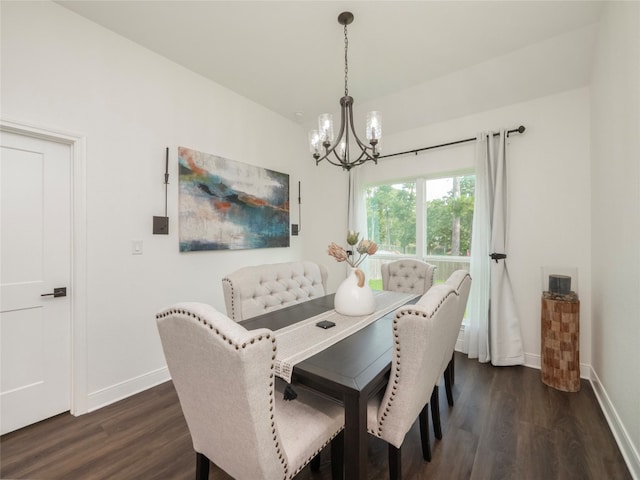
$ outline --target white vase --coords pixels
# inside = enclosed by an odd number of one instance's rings
[[[334,303],[334,307],[337,313],[349,316],[359,316],[371,314],[375,311],[375,301],[372,290],[364,279],[364,274],[361,270],[351,267],[351,271],[347,278],[340,284],[335,294]]]

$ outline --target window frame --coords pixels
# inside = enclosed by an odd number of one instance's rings
[[[380,186],[414,182],[416,191],[416,203],[415,207],[416,223],[416,255],[407,254],[397,255],[378,253],[367,260],[368,279],[380,279],[380,269],[378,265],[373,272],[370,263],[381,264],[396,260],[400,258],[416,258],[432,264],[464,264],[468,270],[472,256],[426,255],[427,241],[426,222],[427,204],[426,200],[427,190],[426,186],[428,181],[459,176],[476,176],[475,168],[470,167],[453,171],[438,172],[394,179],[389,179],[369,182],[363,186],[362,192],[363,198],[366,198],[366,193],[369,188]],[[435,282],[444,281],[443,274],[448,278],[448,269],[437,268]],[[369,220],[365,207],[364,224],[367,228],[368,236]]]

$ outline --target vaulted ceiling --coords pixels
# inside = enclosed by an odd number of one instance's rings
[[[304,126],[312,125],[320,112],[337,111],[339,98],[344,94],[344,29],[337,21],[338,13],[347,10],[353,12],[355,20],[349,27],[349,92],[354,98],[356,106],[380,104],[395,111],[396,122],[385,117],[384,129],[388,132],[409,128],[445,117],[471,113],[481,107],[468,97],[456,112],[456,88],[466,97],[495,95],[496,84],[503,91],[504,102],[513,103],[588,84],[593,50],[602,3],[594,1],[193,1],[108,1],[62,0],[57,3],[107,28]],[[409,99],[431,97],[430,101],[414,102]]]

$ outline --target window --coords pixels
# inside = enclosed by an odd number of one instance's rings
[[[471,242],[471,231],[473,215],[475,183],[475,175],[468,172],[451,176],[428,178],[419,178],[409,181],[372,185],[366,188],[367,237],[375,241],[380,246],[377,254],[369,259],[367,276],[373,289],[381,289],[380,265],[400,257],[414,256],[437,266],[435,283],[443,282],[455,269],[469,269]]]
[[[406,182],[373,186],[366,189],[367,228],[368,232],[367,238],[374,240],[379,245],[379,254],[398,255],[409,255],[414,256],[416,252],[416,182]]]
[[[466,175],[426,180],[426,199],[424,213],[426,218],[425,225],[425,236],[426,240],[424,252],[426,256],[470,256],[471,231],[473,216],[475,181],[475,175]]]

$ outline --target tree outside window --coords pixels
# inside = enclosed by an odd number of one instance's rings
[[[366,198],[368,237],[378,243],[380,254],[416,255],[416,186],[415,182],[402,183],[372,186],[366,189]]]
[[[437,266],[436,281],[444,281],[452,271],[459,268],[468,269],[471,249],[471,231],[473,218],[475,183],[475,174],[461,174],[437,178],[418,178],[414,180],[369,186],[366,190],[367,237],[379,244],[379,252],[369,261],[368,274],[372,288],[381,288],[380,273],[380,263],[393,261],[394,257],[417,257]]]
[[[427,198],[425,211],[426,215],[425,230],[426,245],[425,254],[429,256],[434,255],[457,256],[469,256],[471,248],[471,231],[474,205],[475,175],[457,176],[442,179],[427,180],[426,185]],[[449,190],[443,190],[443,185],[447,186]]]

